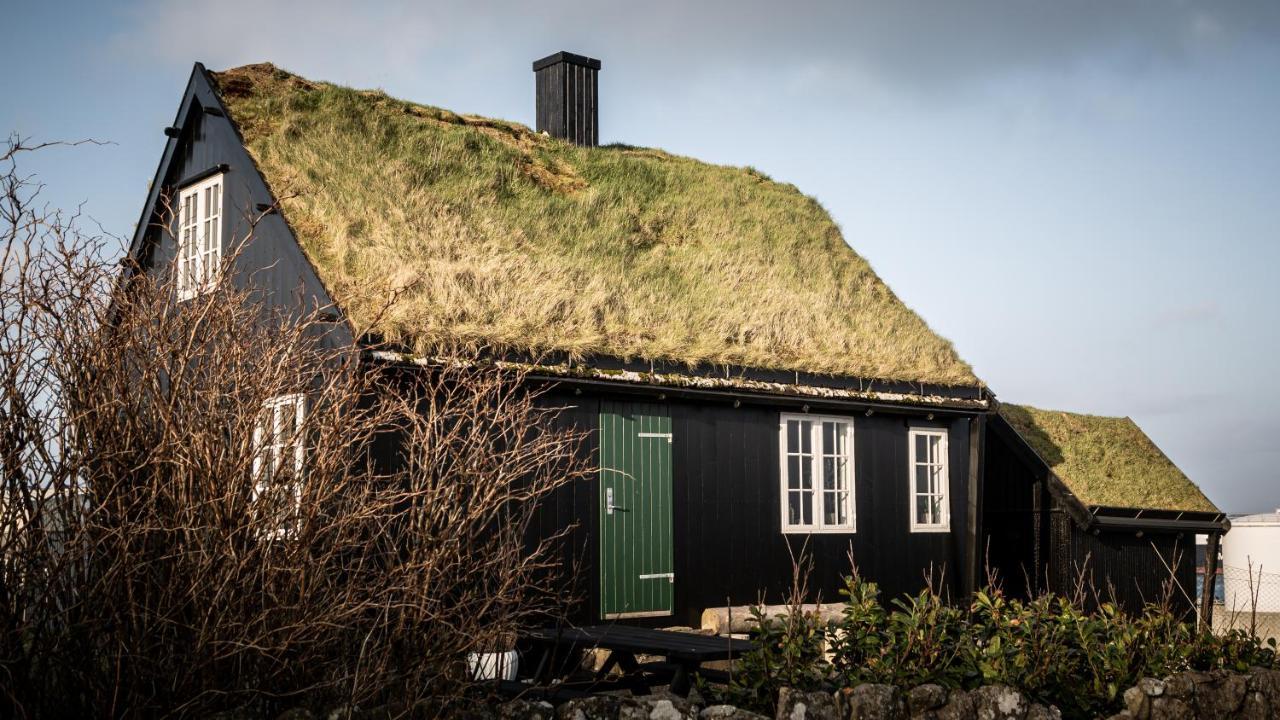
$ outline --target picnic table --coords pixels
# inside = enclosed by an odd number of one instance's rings
[[[728,676],[721,672],[702,668],[705,662],[731,660],[753,649],[755,644],[746,640],[622,625],[594,625],[596,626],[535,629],[521,634],[523,640],[544,650],[533,676],[534,683],[549,684],[556,669],[556,659],[589,649],[605,649],[609,654],[596,674],[593,686],[598,687],[604,684],[609,673],[616,667],[622,671],[623,679],[618,683],[637,693],[647,693],[651,684],[668,683],[671,692],[681,695],[687,694],[692,679],[697,676],[723,681]],[[639,663],[638,655],[651,655],[665,658],[665,662]]]

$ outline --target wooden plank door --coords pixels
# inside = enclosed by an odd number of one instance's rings
[[[599,438],[600,476],[599,508],[600,518],[600,579],[601,615],[607,618],[664,616],[673,613],[674,583],[672,513],[672,423],[665,404],[606,402],[601,405]]]

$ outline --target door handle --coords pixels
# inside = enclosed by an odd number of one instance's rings
[[[614,497],[614,493],[613,488],[606,488],[606,514],[611,515],[616,511],[627,512],[628,509],[615,505],[613,501]]]

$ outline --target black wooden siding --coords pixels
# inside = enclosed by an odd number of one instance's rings
[[[1002,433],[994,428],[987,436],[983,485],[983,539],[981,544],[983,577],[990,572],[1010,597],[1026,599],[1046,589],[1045,565],[1048,536],[1049,500],[1045,482],[1048,473],[1037,473],[1015,453]]]
[[[1054,513],[1051,523],[1053,549],[1050,568],[1051,584],[1064,594],[1072,593],[1083,576],[1085,586],[1091,589],[1086,598],[1086,607],[1093,607],[1102,602],[1113,602],[1126,611],[1137,613],[1148,603],[1169,602],[1174,611],[1187,618],[1195,613],[1195,543],[1193,534],[1170,532],[1103,531],[1095,534],[1082,528],[1063,513]]]
[[[791,560],[787,543],[799,554],[807,539],[815,567],[809,581],[811,594],[834,602],[849,570],[850,551],[864,577],[879,583],[885,600],[922,588],[931,570],[945,592],[956,592],[963,560],[969,419],[959,418],[944,423],[894,415],[854,415],[854,475],[858,531],[851,534],[783,535],[781,527],[778,415],[790,408],[671,400],[674,500],[675,616],[650,622],[698,625],[702,610],[725,605],[783,601],[791,585]],[[949,428],[951,531],[946,533],[910,533],[909,524],[908,429],[913,426]],[[577,523],[563,549],[565,565],[579,570],[575,587],[581,600],[576,619],[592,620],[596,615],[597,491],[594,477],[544,504],[538,522],[543,537]],[[543,402],[564,408],[560,420],[594,432],[602,398],[624,399],[607,395],[552,393]],[[595,437],[584,445],[583,454],[594,464]]]
[[[184,180],[223,165],[223,258],[234,258],[231,280],[241,287],[253,287],[271,305],[289,310],[331,308],[333,302],[298,244],[281,213],[263,215],[257,206],[271,204],[274,199],[200,67],[196,66],[175,121],[182,131],[178,138],[170,141],[156,180],[156,188],[176,190]],[[170,272],[176,252],[176,236],[156,226],[166,215],[161,192],[152,193],[142,216],[144,225],[135,241],[135,251],[150,272]],[[351,337],[340,324],[326,341],[339,345],[350,345]],[[156,139],[164,137],[157,126]]]

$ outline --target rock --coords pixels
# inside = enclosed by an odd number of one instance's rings
[[[1197,680],[1195,690],[1195,708],[1201,718],[1226,718],[1237,712],[1242,706],[1247,689],[1247,681],[1245,677],[1238,674],[1222,672],[1216,672],[1211,674],[1203,674],[1203,680]]]
[[[934,710],[945,705],[947,701],[947,690],[941,686],[936,684],[924,684],[911,689],[907,695],[907,705],[911,715],[919,715],[927,711]]]
[[[971,694],[960,690],[952,690],[948,695],[946,704],[931,713],[933,720],[974,720],[976,713],[975,701]]]
[[[1150,720],[1151,714],[1151,698],[1138,686],[1133,686],[1124,691],[1123,698],[1125,709],[1129,716],[1138,720]]]
[[[1154,678],[1142,678],[1136,686],[1147,696],[1152,698],[1164,695],[1165,689],[1165,682]]]
[[[1247,692],[1238,717],[1242,720],[1273,720],[1275,716],[1272,711],[1272,707],[1266,696],[1257,691]]]
[[[621,706],[618,713],[619,720],[688,720],[697,717],[698,713],[689,701],[676,695],[665,693],[633,697],[632,704]]]
[[[1151,714],[1153,720],[1196,720],[1195,714],[1191,706],[1182,700],[1168,697],[1152,699]]]
[[[293,708],[282,712],[276,716],[276,720],[316,720],[316,716],[311,710],[304,708]]]
[[[1252,668],[1249,680],[1249,688],[1260,692],[1267,700],[1269,705],[1276,713],[1280,715],[1280,670],[1275,670],[1259,668]]]
[[[533,701],[517,698],[498,705],[496,709],[496,715],[499,720],[552,720],[555,716],[555,708],[549,703],[545,701]]]
[[[1039,704],[1032,704],[1028,709],[1024,720],[1062,720],[1061,711],[1055,706],[1051,706],[1047,707]]]
[[[628,711],[628,718],[637,718],[642,716],[635,712],[639,706],[634,698],[609,695],[598,695],[589,697],[572,699],[558,708],[556,715],[558,720],[616,720],[620,718],[624,709]]]
[[[895,686],[884,684],[863,684],[851,689],[845,689],[837,693],[837,708],[839,717],[851,720],[905,720],[907,715],[905,702]]]
[[[796,691],[789,688],[782,688],[779,694],[776,717],[777,720],[840,720],[835,700],[833,695],[825,692],[808,692]]]
[[[729,705],[714,705],[703,709],[699,716],[700,720],[768,720],[765,716],[761,715]]]
[[[975,689],[970,693],[973,697],[976,720],[1023,720],[1029,704],[1021,692],[1011,687],[1000,685],[992,685]]]
[[[1165,679],[1165,695],[1170,698],[1185,700],[1189,700],[1194,697],[1197,673],[1184,672],[1178,673]]]

